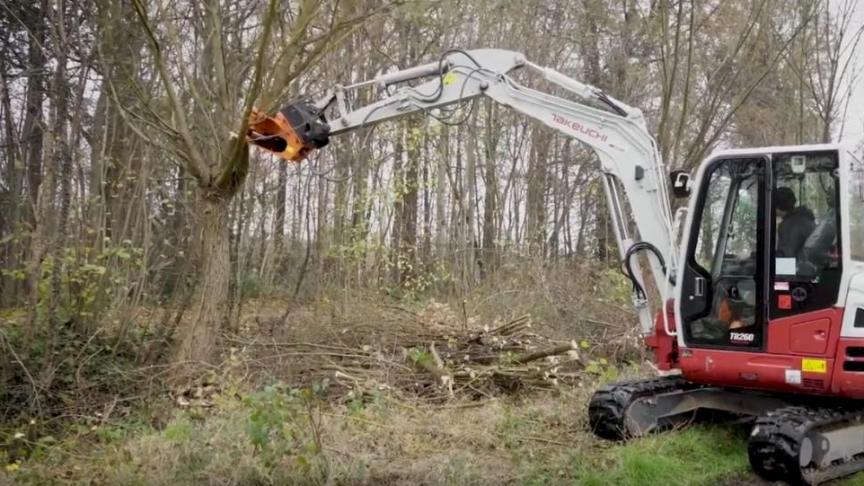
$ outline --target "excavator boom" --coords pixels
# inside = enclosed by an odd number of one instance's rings
[[[580,82],[550,68],[542,67],[528,61],[521,53],[496,49],[462,50],[454,49],[444,53],[438,61],[378,76],[374,79],[348,86],[337,86],[324,98],[313,104],[304,102],[289,104],[273,117],[257,117],[251,121],[247,141],[291,161],[300,161],[315,149],[326,145],[330,137],[415,113],[426,112],[435,117],[437,111],[449,105],[464,103],[482,96],[509,107],[591,147],[598,155],[608,205],[621,258],[634,284],[633,302],[639,315],[642,332],[647,335],[654,331],[654,324],[639,265],[631,265],[630,258],[638,251],[647,250],[653,277],[663,299],[672,294],[669,275],[674,274],[676,252],[672,251],[672,222],[665,172],[653,138],[649,134],[641,111],[612,98],[599,89]],[[514,80],[509,74],[518,69],[528,69],[577,98],[573,100],[527,87]],[[386,95],[367,106],[353,107],[350,102],[352,91],[372,85],[380,88]],[[632,218],[639,231],[638,237],[629,232],[629,222]],[[630,218],[622,195],[629,199]],[[412,86],[402,84],[424,79],[422,83]],[[325,111],[333,114],[325,119]]]

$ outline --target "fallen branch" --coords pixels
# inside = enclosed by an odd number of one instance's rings
[[[503,336],[513,334],[526,328],[530,327],[530,315],[526,314],[518,317],[501,326],[488,331],[486,334],[498,335]]]
[[[578,349],[578,345],[574,342],[572,342],[567,344],[555,346],[555,347],[542,350],[520,356],[514,359],[514,363],[524,364],[551,356],[564,354]]]

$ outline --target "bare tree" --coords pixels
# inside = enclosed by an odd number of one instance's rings
[[[809,67],[798,66],[797,70],[804,80],[820,120],[821,130],[819,142],[831,142],[835,131],[835,122],[844,120],[856,76],[855,67],[858,60],[856,53],[864,34],[864,25],[855,27],[853,23],[855,12],[861,6],[854,0],[840,0],[835,11],[831,1],[822,1],[821,10],[813,24],[812,55],[803,58],[804,63],[814,63]]]
[[[193,303],[194,317],[179,330],[175,362],[207,362],[212,358],[219,330],[229,315],[229,290],[231,279],[229,243],[230,201],[243,185],[250,168],[249,150],[243,136],[254,105],[268,112],[284,99],[293,81],[345,36],[367,19],[384,10],[381,6],[362,11],[310,0],[304,0],[294,9],[280,10],[280,3],[272,0],[265,4],[255,1],[187,3],[177,2],[160,6],[153,13],[139,0],[132,0],[135,12],[148,41],[149,54],[161,84],[161,96],[141,100],[148,108],[137,132],[151,143],[164,147],[197,182],[199,195],[194,220],[200,270]],[[257,26],[252,30],[241,28],[248,17]],[[184,48],[195,39],[204,39],[189,52]],[[182,9],[192,15],[176,15]]]

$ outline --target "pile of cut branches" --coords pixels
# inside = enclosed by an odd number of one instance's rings
[[[474,318],[461,319],[444,306],[439,304],[416,314],[401,309],[398,313],[381,313],[376,332],[357,332],[360,326],[344,327],[343,331],[314,339],[307,335],[303,341],[245,340],[237,336],[227,337],[232,346],[240,345],[244,351],[246,371],[255,376],[263,374],[251,368],[268,368],[270,377],[276,372],[283,381],[298,386],[327,382],[330,394],[347,399],[368,396],[385,391],[399,394],[405,393],[433,400],[444,400],[457,396],[484,397],[534,388],[554,388],[563,384],[575,384],[583,376],[586,366],[581,360],[577,343],[552,340],[533,332],[531,319],[528,315],[481,325]]]
[[[441,390],[452,396],[458,393],[481,396],[501,391],[510,392],[529,387],[549,388],[557,386],[562,382],[576,382],[581,375],[582,366],[576,342],[556,343],[530,331],[530,316],[524,315],[492,329],[485,329],[479,332],[450,335],[443,335],[424,346],[414,346],[404,351],[406,359],[429,376],[426,380],[418,379],[417,386],[419,392]],[[432,384],[428,378],[434,379]]]

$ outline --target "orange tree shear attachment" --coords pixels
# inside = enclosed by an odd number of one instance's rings
[[[330,128],[320,110],[307,103],[299,102],[284,106],[275,116],[268,116],[254,109],[250,115],[249,126],[246,135],[247,142],[279,156],[289,161],[300,162],[312,151],[328,145]]]

